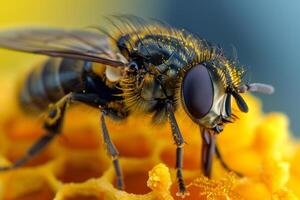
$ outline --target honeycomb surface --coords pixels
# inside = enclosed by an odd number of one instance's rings
[[[150,118],[138,115],[134,116],[121,123],[107,120],[112,139],[121,154],[120,160],[125,180],[125,191],[116,190],[114,170],[109,157],[103,147],[99,121],[99,112],[82,105],[74,105],[67,111],[63,132],[50,145],[31,161],[24,166],[15,170],[0,173],[0,200],[102,200],[106,199],[111,200],[160,200],[182,199],[176,196],[177,186],[174,167],[176,146],[173,141],[169,125],[157,126],[151,125]],[[214,159],[212,180],[205,178],[200,171],[201,140],[198,128],[185,117],[178,112],[177,116],[181,130],[187,143],[184,148],[184,175],[189,195],[184,199],[298,199],[300,195],[300,144],[291,137],[288,128],[288,120],[283,114],[277,113],[263,114],[258,100],[248,95],[246,99],[249,104],[250,110],[248,114],[238,114],[239,120],[233,124],[227,125],[224,131],[216,139],[225,160],[231,168],[243,174],[245,177],[238,177],[234,173],[224,170],[218,160]],[[26,150],[37,138],[45,133],[42,127],[42,120],[38,117],[31,117],[21,112],[14,104],[13,98],[8,95],[2,103],[0,118],[0,165],[7,165],[23,155]]]

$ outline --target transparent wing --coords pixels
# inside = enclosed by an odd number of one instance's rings
[[[15,29],[4,31],[0,31],[0,48],[3,48],[46,55],[56,57],[64,57],[84,60],[106,64],[112,66],[123,66],[127,64],[126,59],[118,52],[114,52],[108,37],[100,32],[94,32],[86,30],[69,30],[59,29],[37,28],[31,29]]]

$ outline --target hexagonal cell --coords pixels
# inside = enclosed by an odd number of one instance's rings
[[[8,200],[37,200],[41,199],[46,200],[51,200],[54,198],[55,194],[48,183],[47,182],[43,177],[43,176],[31,170],[30,171],[20,170],[16,170],[18,171],[11,172],[8,177],[6,177],[4,185],[5,187],[3,193],[3,199]]]
[[[23,115],[19,116],[14,115],[9,118],[7,118],[3,125],[4,132],[8,139],[12,141],[15,141],[34,140],[45,133],[45,130],[43,130],[41,121],[35,120],[38,118],[32,118],[24,116]]]
[[[83,104],[77,104],[70,107],[66,113],[64,124],[63,134],[58,139],[61,145],[69,149],[74,149],[95,150],[101,147],[101,130],[99,122],[99,111]]]
[[[83,156],[81,155],[76,156],[78,157],[75,156],[67,158],[62,164],[58,170],[55,174],[58,179],[64,183],[68,183],[73,182],[77,183],[79,182],[83,182],[91,178],[96,178],[101,177],[105,170],[109,167],[110,163],[108,159],[102,158],[100,156],[96,155],[87,155]]]
[[[65,147],[65,148],[72,149],[94,150],[98,148],[101,148],[101,134],[100,129],[99,127],[99,131],[95,132],[94,127],[91,127],[87,125],[84,124],[80,127],[76,127],[79,125],[72,127],[70,127],[66,130],[65,130],[64,134],[59,137],[58,140],[60,144],[61,145]]]
[[[142,134],[132,133],[133,134],[127,133],[129,134],[124,134],[114,135],[113,141],[116,146],[122,157],[133,157],[142,158],[150,156],[153,146],[151,141],[147,136]]]
[[[21,196],[15,198],[5,197],[4,196],[4,200],[42,200],[53,200],[55,196],[54,192],[48,187],[50,186],[44,186],[41,190],[29,192]]]

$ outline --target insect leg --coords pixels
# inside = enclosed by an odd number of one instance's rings
[[[25,155],[13,163],[12,165],[8,166],[0,166],[0,171],[4,171],[16,168],[21,166],[28,162],[31,159],[45,148],[55,137],[61,133],[61,129],[63,121],[65,111],[67,106],[70,102],[71,98],[71,94],[69,94],[64,97],[55,104],[56,105],[51,106],[49,110],[44,123],[44,127],[47,131],[46,135],[40,137],[27,151]]]
[[[236,174],[241,177],[243,176],[242,174],[236,171],[231,169],[224,160],[217,145],[215,145],[215,152],[217,157],[220,161],[221,165],[223,166],[225,170],[230,171],[232,171]]]
[[[100,107],[101,111],[100,123],[101,125],[103,139],[107,149],[107,151],[112,158],[113,160],[113,164],[115,171],[117,179],[117,186],[120,190],[124,188],[124,184],[122,174],[121,168],[120,166],[118,156],[119,158],[119,153],[111,140],[111,139],[108,132],[105,120],[105,116],[108,114],[106,110],[101,106],[104,105],[108,102],[102,98],[99,97],[99,95],[90,93],[92,94],[75,93],[72,98],[77,101],[82,102],[95,107]]]
[[[170,123],[174,140],[177,147],[176,152],[176,160],[177,178],[179,186],[179,191],[178,195],[183,196],[187,195],[189,193],[186,193],[186,189],[184,181],[182,172],[183,162],[183,147],[185,143],[180,130],[177,123],[174,113],[172,104],[171,103],[167,103],[168,118],[169,118]]]
[[[201,132],[202,140],[202,167],[205,176],[210,177],[211,175],[212,164],[213,158],[215,151],[215,137],[214,133],[209,131],[205,129],[204,128]]]
[[[106,145],[107,150],[109,154],[112,158],[115,171],[117,179],[117,187],[122,190],[124,187],[123,177],[122,174],[120,166],[118,156],[119,158],[119,153],[115,146],[111,140],[111,139],[108,132],[105,120],[105,115],[108,113],[104,110],[102,110],[101,115],[101,120],[100,118],[101,123],[102,133],[104,141]]]

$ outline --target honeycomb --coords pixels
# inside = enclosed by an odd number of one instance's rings
[[[67,111],[63,131],[50,145],[31,161],[24,166],[15,170],[0,173],[0,200],[105,200],[163,200],[182,199],[176,195],[177,187],[175,172],[175,147],[169,125],[156,126],[151,125],[149,117],[136,115],[121,123],[107,120],[112,139],[119,151],[121,156],[120,160],[125,180],[125,191],[116,190],[115,176],[111,160],[104,149],[100,129],[99,112],[83,105],[74,105]],[[226,126],[225,131],[218,135],[217,141],[224,159],[232,169],[242,173],[244,177],[239,177],[232,172],[226,172],[215,157],[214,162],[212,179],[208,179],[202,175],[200,170],[201,140],[198,128],[185,117],[179,114],[177,116],[179,124],[186,142],[184,149],[184,175],[189,195],[184,199],[272,199],[276,200],[289,199],[298,199],[300,195],[300,144],[289,134],[287,117],[280,113],[263,114],[261,110],[260,102],[252,96],[245,96],[251,111],[247,114],[237,113],[239,120]],[[0,165],[7,165],[21,157],[29,146],[39,137],[45,133],[42,127],[42,117],[31,117],[21,112],[14,103],[13,95],[8,95],[0,101],[3,106],[0,110]]]

